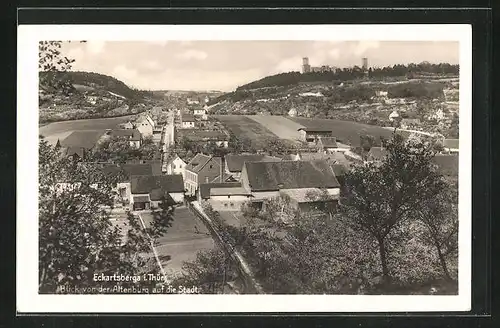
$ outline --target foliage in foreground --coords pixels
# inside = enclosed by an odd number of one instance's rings
[[[129,214],[125,220],[125,226],[120,227],[109,220],[116,195],[114,188],[118,177],[104,174],[95,167],[60,156],[60,149],[49,145],[45,140],[41,139],[39,146],[39,293],[62,293],[95,292],[91,288],[120,286],[125,287],[152,287],[156,283],[144,278],[143,274],[159,274],[159,269],[154,259],[150,254],[150,244],[158,237],[166,232],[172,221],[172,209],[165,205],[154,215],[152,224],[145,229],[137,216]],[[94,277],[103,275],[107,276],[116,274],[125,277],[134,278],[133,280],[113,282],[98,281]]]

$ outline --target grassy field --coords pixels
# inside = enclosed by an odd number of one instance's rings
[[[271,138],[278,138],[275,134],[261,124],[245,116],[237,115],[217,115],[213,116],[222,123],[226,128],[237,136],[241,137],[245,137],[250,139],[255,147],[259,148],[264,146],[267,140]]]
[[[104,130],[110,128],[115,128],[118,124],[126,122],[129,120],[133,119],[133,116],[123,116],[123,117],[92,119],[76,120],[56,122],[50,123],[39,127],[39,134],[43,135],[49,143],[56,143],[58,138],[62,140],[72,132],[82,130]]]
[[[255,121],[274,133],[278,137],[282,139],[293,141],[299,140],[300,136],[298,129],[304,126],[291,120],[286,117],[282,116],[275,116],[253,115],[248,115],[247,117]]]
[[[373,135],[378,143],[380,137],[390,138],[392,135],[392,130],[377,126],[364,124],[355,122],[327,119],[303,118],[294,117],[296,118],[289,118],[299,124],[307,128],[313,128],[330,129],[333,131],[333,135],[341,142],[353,145],[359,145],[361,135]]]
[[[159,238],[159,244],[155,247],[161,262],[166,272],[174,274],[181,272],[182,266],[184,261],[193,261],[196,257],[197,251],[206,250],[215,247],[214,242],[204,224],[185,207],[177,207],[174,213],[174,220],[171,226],[165,235]],[[141,216],[146,224],[152,221],[152,215],[144,211]]]

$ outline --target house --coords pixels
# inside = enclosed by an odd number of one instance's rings
[[[291,108],[288,112],[288,116],[292,117],[296,117],[298,113],[297,109],[295,108]]]
[[[194,116],[188,113],[183,113],[181,116],[181,127],[184,129],[195,128],[195,120]]]
[[[182,129],[178,130],[179,138],[185,137],[190,140],[194,142],[205,144],[209,142],[213,142],[219,147],[228,148],[229,136],[221,131],[209,130]]]
[[[187,98],[187,104],[190,105],[199,104],[199,100],[190,98]]]
[[[431,160],[437,167],[437,171],[441,174],[446,177],[453,178],[458,178],[459,168],[459,156],[450,154],[449,155],[443,154],[438,154]]]
[[[388,152],[385,148],[381,147],[371,147],[367,155],[367,159],[365,160],[372,162],[376,162],[381,161],[387,156]]]
[[[109,135],[113,137],[117,137],[128,140],[131,147],[138,148],[141,146],[142,139],[142,135],[138,129],[116,129],[110,131]]]
[[[261,154],[229,154],[225,156],[225,172],[233,177],[237,180],[239,180],[243,166],[245,162],[271,161],[280,161],[281,159],[279,158]]]
[[[239,211],[242,204],[251,199],[251,193],[242,187],[241,183],[237,182],[227,182],[223,183],[208,183],[200,184],[198,199],[199,202],[206,202],[210,204],[215,211]]]
[[[181,174],[184,178],[185,174],[185,168],[187,164],[187,163],[183,160],[176,154],[170,158],[166,163],[165,167],[164,165],[164,170],[162,167],[162,171],[169,175],[176,175]]]
[[[336,204],[340,193],[340,185],[334,174],[333,170],[325,160],[318,161],[292,161],[270,162],[245,162],[240,179],[242,186],[252,194],[251,201],[260,208],[265,200],[285,194],[289,196],[294,206],[304,210],[309,210],[314,203],[327,201]],[[315,199],[309,195],[318,193],[329,195],[329,199],[325,200]]]
[[[398,112],[398,111],[395,110],[393,111],[389,114],[389,118],[388,118],[390,122],[399,122],[401,118]]]
[[[208,118],[206,111],[204,108],[195,108],[193,112],[194,116],[200,117],[203,120],[207,120]]]
[[[134,129],[134,125],[129,121],[127,122],[122,124],[119,126],[123,129]]]
[[[317,128],[299,128],[298,130],[300,134],[300,140],[306,142],[310,143],[315,144],[317,139],[320,137],[333,137],[333,133],[331,129]]]
[[[105,130],[80,130],[78,131],[74,131],[61,141],[62,140],[58,140],[56,144],[57,146],[61,147],[61,155],[66,156],[82,159],[86,158],[92,149],[97,145],[99,141],[105,134]]]
[[[133,210],[141,210],[153,208],[158,208],[163,197],[168,200],[177,204],[184,202],[184,185],[182,175],[173,175],[153,176],[147,175],[145,176],[131,176],[131,206]]]
[[[140,131],[140,132],[144,138],[145,137],[152,136],[155,128],[155,124],[151,117],[148,115],[143,115],[139,117],[139,118],[135,123],[135,128]]]
[[[445,152],[452,153],[459,153],[459,139],[444,139],[443,142],[443,147]]]
[[[187,196],[195,196],[198,189],[199,184],[211,182],[218,178],[223,180],[224,176],[222,167],[221,158],[210,156],[200,153],[199,153],[185,166],[185,178],[184,182]]]
[[[375,90],[375,96],[378,98],[382,99],[386,99],[388,96],[388,91],[377,90],[376,92]]]

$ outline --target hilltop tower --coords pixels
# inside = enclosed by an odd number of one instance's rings
[[[368,58],[364,57],[362,59],[362,66],[363,70],[368,70]]]
[[[309,73],[311,70],[311,68],[309,64],[309,60],[308,57],[305,57],[301,60],[303,60],[302,69],[302,73]]]

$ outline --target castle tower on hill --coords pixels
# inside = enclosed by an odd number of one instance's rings
[[[303,60],[302,69],[302,73],[307,73],[311,72],[311,67],[309,63],[309,58],[307,57],[305,57],[301,60]]]

